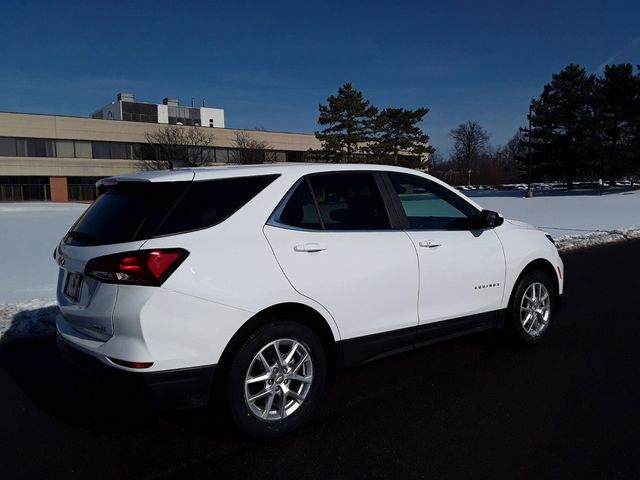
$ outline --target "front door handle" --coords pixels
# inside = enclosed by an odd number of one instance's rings
[[[305,243],[307,244],[295,245],[294,247],[294,251],[297,252],[305,252],[309,253],[318,252],[326,250],[326,246],[323,245],[318,243]]]
[[[419,242],[419,246],[422,247],[429,248],[433,248],[441,246],[441,243],[437,241],[433,240],[425,240],[427,241],[423,241]]]

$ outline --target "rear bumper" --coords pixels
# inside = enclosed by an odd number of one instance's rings
[[[165,410],[183,409],[204,407],[209,403],[212,384],[216,365],[152,372],[135,372],[111,367],[97,358],[76,348],[58,333],[57,338],[57,345],[62,355],[75,367],[94,377],[116,384],[120,388],[135,390],[141,392],[155,407]]]

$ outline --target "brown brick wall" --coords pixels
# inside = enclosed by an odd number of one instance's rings
[[[50,177],[50,181],[51,199],[52,202],[68,202],[68,194],[67,177],[58,177]]]

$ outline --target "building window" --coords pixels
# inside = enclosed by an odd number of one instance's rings
[[[33,201],[50,200],[50,192],[49,177],[25,176],[0,176],[0,201]]]
[[[17,156],[30,157],[55,157],[55,145],[52,140],[40,139],[22,138],[17,140]]]
[[[158,107],[154,104],[149,104],[129,102],[122,102],[122,119],[126,121],[130,121],[154,123],[158,123]]]
[[[16,147],[16,139],[12,137],[0,137],[0,156],[17,156]]]
[[[216,162],[221,163],[228,163],[229,161],[229,150],[225,148],[217,148],[215,149],[216,155]]]
[[[110,158],[115,159],[127,159],[127,145],[124,143],[112,142],[110,145],[111,149],[111,153]]]
[[[92,142],[88,141],[75,141],[75,154],[76,158],[92,158]]]
[[[93,158],[102,159],[111,159],[110,147],[109,142],[94,141],[91,142],[92,148],[92,154]]]
[[[93,201],[97,196],[97,190],[95,185],[97,181],[104,177],[67,177],[68,195],[69,201]]]
[[[215,154],[215,149],[212,147],[203,147],[202,152],[202,160],[203,164],[210,164],[215,162],[216,161]]]
[[[56,156],[60,158],[74,158],[75,156],[74,142],[71,140],[56,140]]]

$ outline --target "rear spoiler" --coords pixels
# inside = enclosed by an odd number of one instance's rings
[[[185,169],[177,171],[175,170],[148,172],[104,178],[99,180],[95,184],[99,195],[103,193],[110,188],[118,184],[125,183],[142,183],[146,184],[153,183],[169,182],[192,181],[195,177],[195,171]]]

